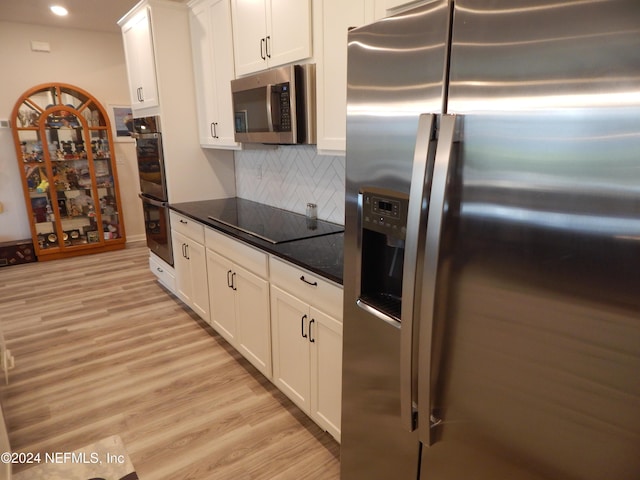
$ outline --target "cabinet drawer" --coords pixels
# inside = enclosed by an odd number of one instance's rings
[[[149,266],[151,271],[164,286],[174,293],[176,292],[176,288],[175,277],[173,269],[161,260],[151,255],[149,258]]]
[[[205,228],[206,247],[229,259],[238,265],[263,278],[268,278],[268,269],[267,254],[259,250],[234,239],[211,228]]]
[[[170,211],[170,218],[171,228],[176,231],[179,232],[193,240],[204,245],[204,226],[188,217],[179,214],[173,211]]]
[[[343,291],[342,287],[326,280],[321,277],[299,267],[295,266],[276,257],[271,256],[269,260],[270,274],[271,283],[279,286],[303,301],[327,313],[337,319],[342,320],[343,295]]]

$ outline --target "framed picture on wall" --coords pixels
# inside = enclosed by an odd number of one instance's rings
[[[134,139],[131,134],[133,128],[132,121],[133,119],[131,106],[117,105],[108,104],[108,111],[112,129],[112,133],[114,142],[133,142]]]

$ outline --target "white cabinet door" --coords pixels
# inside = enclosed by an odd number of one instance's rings
[[[190,269],[190,264],[186,254],[186,246],[190,240],[186,236],[174,230],[171,231],[173,252],[176,286],[176,293],[181,300],[190,306],[192,302],[191,296],[192,288],[192,279]]]
[[[341,429],[342,341],[342,323],[335,319],[311,307],[310,312],[311,323],[309,329],[309,338],[311,349],[311,373],[310,377],[311,391],[311,415],[317,423],[332,435],[336,440],[340,441]]]
[[[256,368],[268,378],[272,378],[271,343],[271,336],[269,304],[269,282],[238,266],[234,265],[231,281],[236,295],[235,301],[238,330],[238,349]]]
[[[380,19],[415,7],[428,2],[430,0],[373,0],[375,4],[375,18]]]
[[[132,109],[135,112],[154,107],[159,105],[153,41],[151,26],[150,9],[145,6],[130,19],[122,28],[122,33],[129,83],[129,87]]]
[[[340,442],[341,432],[341,389],[342,367],[342,323],[309,305],[275,286],[271,286],[271,297],[273,341],[273,381],[297,406],[307,413],[324,429]]]
[[[232,6],[233,32],[236,74],[241,75],[262,70],[268,68],[266,60],[266,39],[267,35],[266,16],[266,10],[267,6],[264,0],[232,0]]]
[[[310,413],[311,399],[309,371],[310,367],[309,344],[309,309],[308,305],[272,284],[271,291],[271,298],[273,341],[273,378],[275,385],[306,413]]]
[[[349,28],[363,25],[369,21],[374,20],[370,0],[322,0],[322,43],[317,65],[317,100],[318,104],[317,147],[320,152],[335,154],[344,154],[346,147],[346,99],[347,59],[347,36]]]
[[[236,75],[244,75],[310,57],[312,52],[311,43],[311,0],[232,0],[233,37],[234,41],[235,65]]]
[[[211,311],[211,324],[214,329],[233,346],[237,348],[237,332],[235,308],[235,293],[232,287],[232,280],[233,266],[232,262],[207,248],[207,265],[209,292],[209,296]]]
[[[229,0],[204,0],[190,3],[191,12],[190,21],[197,103],[199,139],[201,147],[240,149],[239,143],[234,141],[233,115],[230,82],[235,76],[233,56],[233,46]]]
[[[206,321],[210,323],[209,312],[209,296],[207,280],[205,251],[204,246],[179,232],[172,230],[172,237],[176,283],[176,289],[178,297],[195,311],[198,315]]]
[[[268,62],[270,67],[291,63],[311,56],[311,6],[309,0],[270,0],[267,12],[268,40]]]
[[[192,287],[191,294],[191,307],[200,317],[208,323],[210,322],[209,303],[209,296],[207,275],[205,247],[189,238],[186,249],[187,257],[190,266],[191,282]]]
[[[211,325],[219,333],[262,373],[270,379],[272,372],[271,349],[271,335],[269,297],[269,285],[268,281],[244,269],[225,257],[207,248],[207,263],[209,294],[211,309]]]

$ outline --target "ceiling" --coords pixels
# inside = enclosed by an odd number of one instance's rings
[[[140,0],[0,0],[0,21],[17,22],[65,28],[74,28],[100,32],[119,33],[120,29],[116,22],[133,7]],[[58,17],[49,12],[49,6],[54,4],[65,6],[70,11],[66,17]],[[172,0],[183,4],[187,0]]]

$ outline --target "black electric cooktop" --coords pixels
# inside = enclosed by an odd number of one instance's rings
[[[235,228],[243,232],[274,244],[279,244],[309,238],[343,232],[344,226],[320,220],[309,219],[304,215],[288,211],[240,198],[230,198],[207,201],[208,219]]]

